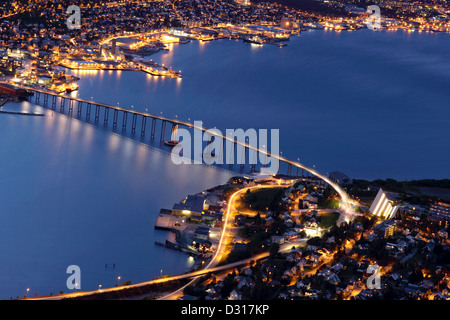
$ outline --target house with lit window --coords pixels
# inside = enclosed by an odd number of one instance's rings
[[[439,216],[450,218],[450,204],[448,204],[443,202],[439,202],[435,204],[432,204],[430,208],[430,213],[435,214]]]
[[[393,236],[396,224],[394,220],[386,220],[376,225],[373,229],[376,235],[381,238],[387,238]]]
[[[209,207],[204,196],[200,195],[189,195],[183,200],[179,203],[174,204],[171,212],[175,215],[183,216],[187,216],[191,218],[202,220],[202,215]]]

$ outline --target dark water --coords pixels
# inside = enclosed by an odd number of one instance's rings
[[[399,179],[449,178],[450,96],[450,35],[400,32],[343,32],[309,31],[291,40],[286,48],[271,46],[257,47],[230,40],[223,40],[201,44],[196,41],[174,47],[172,51],[155,55],[153,59],[182,71],[183,80],[156,78],[140,72],[76,72],[82,78],[78,93],[81,97],[183,120],[203,120],[205,127],[222,129],[253,128],[280,129],[280,144],[283,155],[294,160],[300,156],[302,162],[324,173],[338,169],[353,177],[372,179],[390,177]],[[185,255],[154,246],[154,241],[164,241],[166,233],[153,230],[159,208],[168,207],[185,196],[224,182],[233,174],[227,171],[201,166],[177,166],[162,152],[103,129],[26,103],[20,105],[10,104],[4,108],[45,112],[46,117],[0,116],[0,298],[23,296],[27,288],[41,295],[62,290],[66,292],[67,266],[74,264],[81,266],[82,277],[81,286],[85,290],[115,285],[118,275],[124,280],[143,281],[163,274],[184,272],[191,262]]]
[[[443,33],[426,33],[395,31],[377,32],[362,30],[355,32],[308,31],[292,39],[284,49],[268,45],[260,47],[229,40],[201,43],[195,41],[181,45],[174,45],[174,50],[152,56],[154,60],[182,71],[183,80],[157,78],[140,72],[77,72],[82,79],[79,92],[80,96],[138,110],[183,120],[202,120],[207,128],[217,127],[222,130],[241,128],[280,128],[280,149],[283,155],[294,160],[300,158],[302,162],[324,173],[339,169],[351,177],[371,179],[391,177],[397,179],[432,178],[449,178],[450,172],[446,159],[450,158],[448,143],[450,136],[450,35]]]
[[[20,109],[46,113],[45,117],[0,115],[0,132],[3,137],[0,148],[0,298],[23,296],[30,287],[30,295],[69,292],[66,286],[66,267],[75,264],[81,268],[81,286],[83,290],[114,286],[119,275],[122,281],[145,281],[161,274],[173,274],[185,272],[193,262],[187,255],[155,246],[154,241],[164,242],[167,237],[167,232],[154,230],[154,225],[160,208],[169,208],[190,193],[196,193],[226,181],[231,176],[229,172],[203,166],[175,166],[168,155],[118,135],[51,111],[23,103]],[[18,110],[18,105],[10,104],[4,107],[10,110]]]

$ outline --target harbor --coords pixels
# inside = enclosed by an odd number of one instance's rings
[[[200,192],[194,195],[188,195],[178,203],[173,204],[172,209],[161,209],[155,224],[155,229],[165,230],[169,232],[168,237],[165,242],[155,242],[156,245],[174,250],[183,252],[195,258],[197,264],[210,258],[218,244],[219,238],[223,223],[222,218],[226,203],[224,200],[224,192],[230,187],[229,183]]]
[[[21,112],[9,111],[1,110],[0,108],[0,113],[5,114],[16,115],[33,116],[45,116],[45,114],[38,113],[26,112]],[[1,108],[1,103],[0,106]]]
[[[20,88],[12,84],[6,82],[0,81],[0,108],[4,106],[6,103],[13,102],[18,102],[26,99],[26,97],[30,95],[29,94],[26,90]]]

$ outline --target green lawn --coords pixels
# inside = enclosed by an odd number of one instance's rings
[[[340,214],[337,212],[333,212],[331,213],[322,213],[320,214],[321,218],[321,224],[324,228],[328,228],[334,226],[336,223],[337,219],[338,219]]]
[[[318,203],[318,207],[324,209],[338,209],[339,207],[339,202],[338,200],[328,199],[322,199],[324,200],[319,199]]]
[[[241,200],[237,205],[238,210],[248,210],[265,212],[267,207],[269,211],[270,210],[277,211],[281,208],[279,205],[284,194],[285,188],[281,187],[279,188],[275,188],[261,189],[249,192],[248,192],[239,200]]]

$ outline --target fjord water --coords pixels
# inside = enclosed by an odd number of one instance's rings
[[[138,110],[183,120],[202,120],[206,128],[216,127],[220,129],[253,128],[280,129],[280,149],[283,155],[293,160],[300,158],[301,162],[324,173],[339,170],[354,178],[374,179],[391,177],[397,179],[432,178],[444,178],[449,176],[450,170],[445,159],[450,158],[450,148],[446,148],[450,134],[450,35],[445,33],[427,33],[396,31],[375,32],[368,30],[351,32],[315,31],[310,30],[290,39],[285,48],[267,45],[261,47],[232,40],[223,40],[201,43],[197,41],[174,46],[174,50],[159,53],[149,58],[183,72],[182,80],[156,78],[140,72],[76,72],[81,78],[79,96]]]
[[[356,32],[307,31],[292,39],[284,49],[268,45],[259,47],[232,40],[174,45],[173,50],[156,54],[150,58],[183,72],[182,80],[156,78],[140,72],[72,72],[81,78],[77,94],[81,97],[132,109],[185,120],[202,120],[207,128],[280,128],[280,144],[283,155],[294,160],[300,157],[302,162],[324,173],[339,169],[352,177],[372,179],[390,177],[398,179],[429,178],[448,178],[450,171],[448,167],[450,127],[449,109],[450,61],[450,35],[444,34],[394,32],[373,32],[364,30]],[[3,108],[46,113],[44,117],[0,115],[0,160],[0,298],[23,296],[30,287],[30,295],[66,291],[66,267],[73,264],[81,267],[81,288],[86,290],[116,285],[118,275],[122,280],[143,281],[164,274],[185,272],[191,262],[185,255],[155,246],[153,241],[163,241],[167,235],[152,229],[160,208],[168,208],[185,196],[224,182],[233,174],[220,169],[200,166],[177,166],[162,152],[109,131],[24,102],[20,105],[8,104]]]
[[[166,232],[153,229],[160,208],[169,208],[190,193],[196,193],[213,186],[224,183],[232,176],[229,172],[204,166],[185,167],[174,165],[166,154],[118,135],[43,108],[32,106],[25,102],[20,105],[21,110],[45,113],[45,117],[0,115],[0,131],[4,138],[0,144],[0,295],[1,299],[25,295],[28,287],[29,295],[71,292],[66,286],[66,270],[69,265],[78,265],[81,270],[81,289],[89,290],[114,286],[119,275],[122,282],[130,280],[134,283],[151,279],[162,274],[176,274],[186,272],[193,262],[186,254],[155,246],[154,241],[164,242],[167,237]],[[19,105],[9,104],[3,107],[8,110],[19,110]]]

